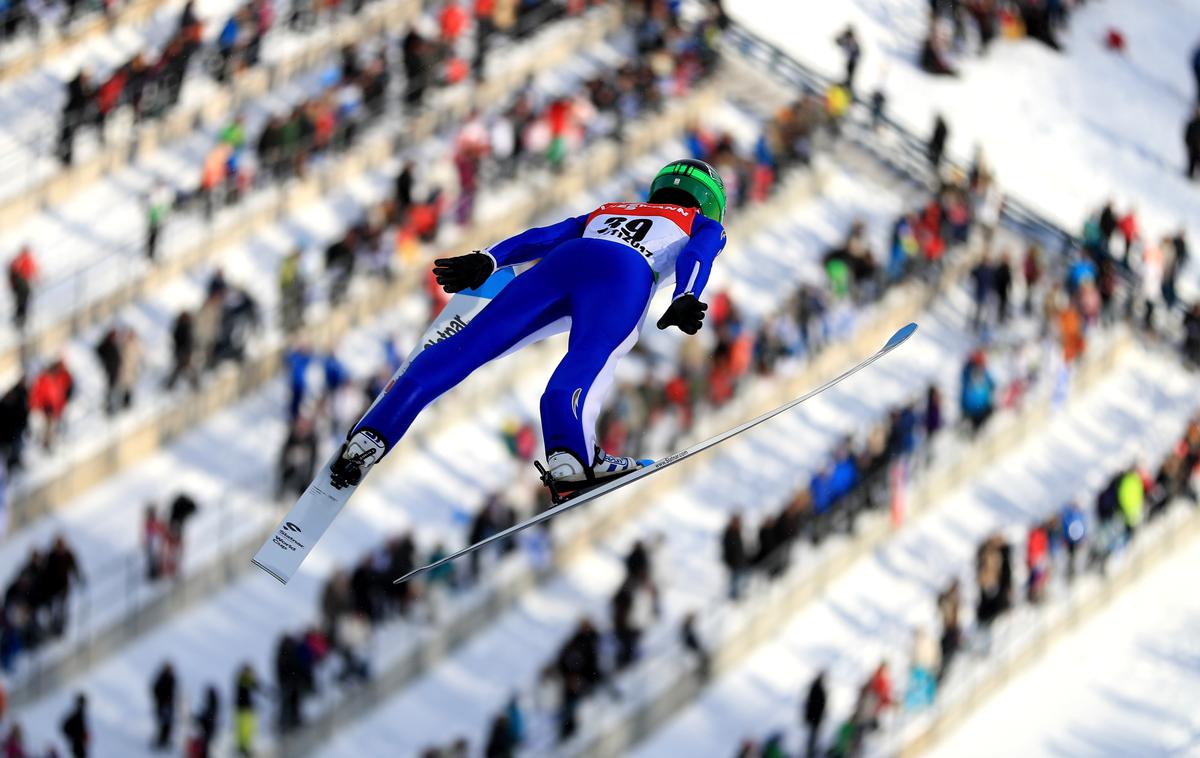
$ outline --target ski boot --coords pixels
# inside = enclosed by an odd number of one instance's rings
[[[380,436],[370,429],[360,429],[343,446],[339,456],[330,467],[330,483],[336,490],[348,487],[357,487],[371,467],[380,460],[386,451],[386,444]]]
[[[546,467],[535,461],[543,483],[549,488],[553,503],[559,504],[590,489],[649,465],[651,461],[609,455],[597,446],[593,464],[588,468],[572,451],[558,450],[548,453]]]

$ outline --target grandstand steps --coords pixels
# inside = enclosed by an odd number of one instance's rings
[[[329,34],[309,35],[304,44],[291,49],[288,56],[233,74],[228,86],[212,87],[204,98],[176,108],[161,118],[134,126],[126,113],[119,110],[113,115],[106,144],[97,153],[64,167],[0,200],[0,227],[8,227],[38,210],[61,203],[100,178],[134,162],[146,159],[167,143],[187,137],[199,126],[217,128],[234,115],[243,104],[261,96],[300,73],[325,63],[345,45],[367,37],[405,29],[420,13],[420,3],[415,0],[384,0],[365,7],[361,14],[340,20]]]
[[[1134,589],[1140,579],[1170,558],[1200,544],[1200,514],[1193,503],[1177,503],[1164,516],[1142,528],[1137,538],[1105,578],[1090,576],[1081,579],[1065,598],[1057,596],[1038,609],[1041,619],[1034,631],[994,658],[964,661],[962,665],[974,667],[973,676],[963,677],[963,672],[943,691],[931,713],[918,715],[891,735],[898,738],[888,746],[891,754],[905,758],[925,755],[1010,682],[1035,665],[1061,640],[1097,617],[1115,601]]]
[[[37,41],[27,47],[22,40],[16,43],[27,49],[12,51],[0,50],[0,83],[22,76],[44,65],[81,44],[111,33],[114,28],[140,24],[171,4],[172,0],[128,0],[111,21],[100,13],[93,13],[70,24],[66,32],[51,39]]]
[[[740,740],[780,731],[786,744],[803,735],[794,718],[797,699],[817,671],[824,671],[832,710],[820,737],[828,745],[852,709],[856,690],[881,660],[889,663],[899,699],[903,702],[914,632],[938,630],[935,597],[954,579],[961,580],[964,632],[970,629],[975,550],[989,534],[1002,534],[1013,546],[1014,592],[1020,592],[1023,539],[1031,525],[1056,514],[1063,503],[1103,487],[1104,473],[1128,463],[1129,447],[1155,455],[1171,446],[1197,404],[1179,367],[1129,343],[1115,367],[1090,366],[1090,387],[1073,386],[1070,398],[1047,425],[1045,407],[1027,409],[1016,423],[1043,428],[1036,435],[977,460],[974,475],[951,485],[916,519],[909,518],[900,530],[882,529],[889,534],[837,574],[827,573],[824,562],[797,565],[781,580],[722,612],[721,624],[700,637],[714,646],[713,676],[704,682],[683,683],[687,677],[664,677],[661,664],[653,681],[644,677],[630,684],[653,690],[653,704],[675,713],[677,702],[694,699],[696,703],[629,752],[636,756],[683,754],[708,741],[732,750]],[[965,679],[973,680],[969,662],[987,642],[983,636],[965,641],[947,680],[938,686],[938,701]],[[608,708],[609,720],[593,720],[594,732],[629,719],[649,728],[664,723],[652,706],[632,715]],[[895,717],[890,713],[866,743],[867,754],[893,755],[900,748],[887,736]],[[855,543],[832,545],[826,560],[840,564],[839,550],[853,550],[881,525],[864,520]],[[1166,426],[1157,423],[1159,408],[1178,420]],[[993,643],[1008,620],[993,624]],[[1021,633],[1036,635],[1036,628],[1027,624]],[[817,586],[796,598],[806,584]],[[741,660],[730,668],[726,656]],[[1008,614],[1020,616],[1021,603]],[[655,682],[672,679],[661,688]]]

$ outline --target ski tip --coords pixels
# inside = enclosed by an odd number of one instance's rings
[[[424,566],[413,570],[393,581],[394,586],[395,585],[403,584],[410,579],[419,575],[431,567],[429,566]]]
[[[888,341],[884,347],[885,350],[893,348],[901,344],[911,337],[918,330],[918,326],[915,322],[908,324],[897,331]]]

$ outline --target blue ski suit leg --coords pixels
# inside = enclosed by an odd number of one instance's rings
[[[634,345],[653,290],[652,270],[635,250],[606,240],[573,239],[556,246],[540,262],[508,283],[459,333],[422,351],[374,408],[359,422],[354,431],[367,427],[383,437],[390,451],[426,405],[468,377],[474,370],[506,352],[524,339],[561,318],[570,317],[572,323],[568,351],[551,378],[541,403],[546,449],[567,448],[589,463],[593,456],[594,426],[617,360]]]
[[[638,252],[622,244],[589,238],[568,242],[556,248],[554,255],[562,255],[562,271],[555,274],[567,289],[571,326],[567,352],[550,378],[540,404],[545,451],[565,449],[575,453],[585,465],[590,465],[594,457],[595,429],[601,407],[611,388],[616,364],[635,344],[654,289],[654,277],[651,268]]]

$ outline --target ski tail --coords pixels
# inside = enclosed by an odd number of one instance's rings
[[[439,560],[420,567],[395,580],[393,584],[399,584],[480,549],[490,544],[510,537],[524,530],[547,521],[555,516],[617,490],[741,434],[779,415],[824,392],[874,363],[907,341],[918,329],[917,323],[910,323],[897,331],[879,350],[841,374],[802,395],[739,425],[698,443],[691,447],[657,460],[652,464],[589,490],[528,519],[468,546]]]
[[[327,462],[254,556],[251,562],[282,583],[287,584],[319,540],[331,526],[334,519],[345,506],[357,486],[335,486],[331,478],[331,467],[340,455],[339,450]],[[497,271],[479,288],[456,293],[427,328],[416,345],[371,406],[377,404],[405,371],[415,356],[430,345],[452,337],[473,320],[492,298],[518,274],[514,269],[504,268]]]

